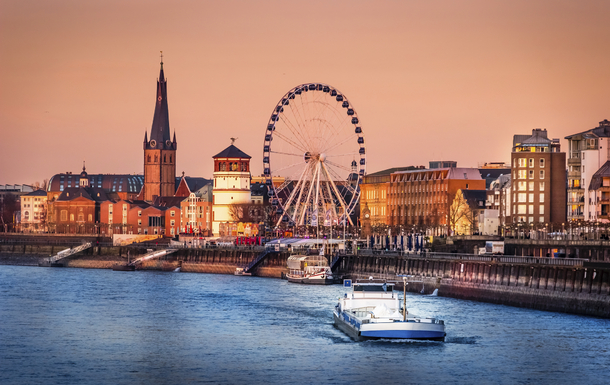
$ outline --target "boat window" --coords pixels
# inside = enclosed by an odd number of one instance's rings
[[[384,290],[383,286],[373,285],[368,286],[368,285],[364,286],[356,285],[354,287],[354,291],[375,292],[383,292]],[[386,288],[387,291],[390,292],[394,289],[392,285],[387,285]]]

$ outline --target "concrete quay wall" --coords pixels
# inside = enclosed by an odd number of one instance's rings
[[[445,260],[413,256],[397,256],[369,255],[344,257],[338,273],[355,278],[364,278],[371,276],[378,278],[392,278],[398,275],[410,275],[417,283],[410,283],[406,290],[419,291],[423,289],[426,294],[430,293],[435,289],[439,289],[439,295],[450,297],[544,310],[595,316],[610,318],[610,264],[598,264],[594,267],[579,266],[545,265],[533,263],[505,263],[459,260]]]

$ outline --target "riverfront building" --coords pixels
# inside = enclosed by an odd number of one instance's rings
[[[476,168],[456,168],[426,169],[421,169],[393,172],[390,176],[390,182],[388,186],[388,225],[401,227],[405,230],[425,230],[429,233],[435,235],[446,234],[452,230],[448,226],[450,222],[450,207],[458,190],[485,190],[485,182]]]
[[[598,127],[565,137],[568,141],[568,175],[567,198],[567,220],[582,220],[595,221],[602,212],[601,206],[595,192],[591,190],[591,184],[594,176],[610,158],[610,123],[607,119],[600,122]]]
[[[560,146],[559,139],[548,139],[546,129],[533,129],[531,135],[514,135],[511,157],[512,185],[512,204],[511,217],[512,223],[544,224],[549,223],[560,224],[566,222],[566,212],[565,208],[566,196],[566,188],[565,153],[560,152]]]
[[[231,145],[213,157],[214,161],[213,211],[212,218],[212,230],[214,235],[226,235],[226,230],[221,231],[221,224],[227,225],[231,223],[240,223],[244,217],[244,205],[251,205],[250,161],[251,157],[232,144]]]
[[[21,196],[21,227],[22,231],[37,232],[42,232],[46,230],[47,200],[47,193],[43,189],[39,189]]]

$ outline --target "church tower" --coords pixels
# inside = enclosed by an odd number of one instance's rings
[[[164,74],[162,56],[161,54],[160,73],[157,83],[156,102],[152,126],[149,140],[146,132],[144,139],[144,184],[140,198],[146,201],[152,201],[158,196],[174,196],[175,192],[176,158],[176,153],[177,145],[175,132],[172,140],[170,136],[169,118],[167,96],[167,84]]]

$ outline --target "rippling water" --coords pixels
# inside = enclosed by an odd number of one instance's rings
[[[409,310],[423,316],[435,316],[446,321],[448,337],[445,342],[379,341],[354,342],[332,325],[332,311],[336,298],[346,292],[340,285],[321,287],[302,286],[275,279],[218,275],[158,272],[115,272],[108,270],[69,269],[0,266],[0,383],[4,384],[259,383],[325,383],[329,384],[400,383],[506,383],[608,383],[610,363],[610,320],[536,311],[446,298],[408,294]]]

